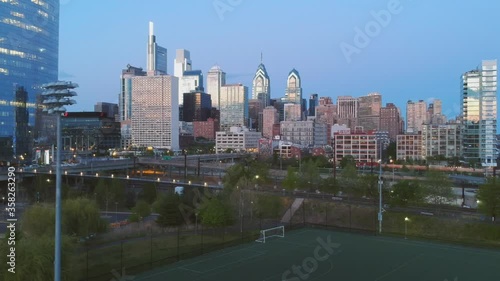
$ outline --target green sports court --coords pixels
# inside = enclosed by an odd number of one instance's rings
[[[334,280],[345,281],[491,281],[500,280],[500,251],[494,250],[471,248],[452,245],[419,241],[408,239],[358,234],[310,228],[285,232],[285,238],[268,238],[265,243],[254,242],[210,253],[137,275],[131,280],[138,281],[197,281],[280,281],[284,280],[295,281],[305,280],[328,281]]]

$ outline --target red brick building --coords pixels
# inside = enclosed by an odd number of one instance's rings
[[[216,119],[208,118],[208,120],[206,121],[193,121],[193,134],[194,138],[202,137],[208,140],[215,140],[215,132],[220,130],[220,122]]]

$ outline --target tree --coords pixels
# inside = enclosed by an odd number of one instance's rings
[[[287,174],[282,183],[282,184],[285,188],[289,190],[293,190],[297,188],[299,185],[300,178],[295,168],[290,166],[289,166],[287,170]]]
[[[151,204],[156,200],[157,194],[156,187],[154,183],[147,183],[143,188],[142,193],[141,191],[140,198],[142,199],[146,202],[150,204]]]
[[[157,201],[154,205],[155,210],[159,215],[156,221],[159,226],[165,227],[174,226],[178,226],[182,224],[183,220],[182,214],[179,207],[181,201],[179,195],[171,193],[166,195],[160,196]]]
[[[151,214],[151,207],[147,202],[143,200],[139,200],[136,205],[132,210],[132,214],[138,216],[139,220],[141,220]]]
[[[127,191],[125,202],[125,207],[128,209],[132,209],[136,204],[136,195],[134,191],[129,191],[128,193]]]
[[[63,204],[63,231],[70,236],[85,237],[92,233],[101,233],[106,231],[108,222],[101,218],[99,209],[95,202],[85,198],[78,198],[76,199],[72,199],[66,200]]]
[[[356,194],[356,187],[358,186],[359,182],[356,166],[353,163],[347,162],[346,166],[343,168],[340,174],[340,183],[342,190],[354,195]]]
[[[385,150],[384,156],[385,155],[391,159],[397,159],[397,149],[396,142],[392,141],[391,141]]]
[[[447,177],[447,176],[439,172],[434,170],[429,170],[431,171],[426,172],[424,181],[421,183],[424,189],[425,195],[427,196],[431,203],[438,205],[446,203],[453,199],[454,196],[451,181]]]
[[[24,236],[28,238],[44,236],[45,235],[50,236],[54,236],[55,222],[55,210],[52,206],[41,204],[36,204],[26,209],[23,214],[21,229]]]
[[[313,187],[317,187],[321,178],[320,179],[320,174],[318,168],[318,162],[313,159],[309,159],[309,160],[304,161],[301,168],[301,178],[302,180],[306,185],[309,189],[313,189]]]
[[[491,216],[493,222],[496,220],[496,216],[500,213],[500,182],[497,182],[495,178],[489,178],[485,184],[481,185],[477,194],[478,203],[478,207],[479,211],[486,215]]]
[[[378,176],[374,174],[364,174],[359,178],[358,185],[360,187],[354,187],[356,195],[365,196],[371,198],[372,198],[378,195]]]
[[[407,180],[403,180],[393,185],[393,188],[390,195],[390,204],[393,206],[399,206],[404,207],[409,205],[423,203],[424,201],[424,192],[421,185],[417,181]]]
[[[32,237],[20,237],[16,235],[16,250],[15,255],[16,259],[15,270],[15,274],[7,271],[9,267],[7,254],[10,253],[10,246],[6,243],[0,243],[0,275],[0,280],[19,281],[23,281],[27,280],[34,281],[39,281],[54,280],[53,264],[54,258],[54,239],[52,235],[47,235]],[[74,254],[75,247],[73,241],[67,235],[62,235],[61,260],[62,266],[61,279],[65,281],[76,281],[78,274],[74,269],[78,267],[75,263]]]
[[[218,196],[204,202],[200,207],[200,211],[199,215],[201,219],[201,223],[207,226],[212,227],[220,227],[232,225],[234,222],[234,217],[232,208],[228,200],[224,200],[224,197]]]
[[[342,158],[340,162],[340,167],[343,169],[347,167],[348,166],[352,166],[356,167],[356,163],[353,156],[351,155],[347,155]]]

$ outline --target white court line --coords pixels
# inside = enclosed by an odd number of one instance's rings
[[[185,267],[191,266],[197,264],[201,262],[205,262],[220,257],[233,253],[244,250],[245,251],[249,251],[254,252],[260,254],[256,256],[259,256],[264,255],[268,252],[262,252],[249,249],[240,249],[232,251],[222,254],[218,255],[214,257],[208,258],[191,263],[181,266],[183,267],[177,266],[175,266],[175,263],[173,264],[174,268],[172,268],[154,273],[143,277],[144,278],[142,278],[136,280],[146,280],[150,278],[170,272],[175,270],[180,269],[191,271],[199,274],[203,274],[206,272],[202,272],[188,269]],[[213,254],[217,252],[215,252],[210,252],[206,254]],[[219,250],[222,251],[224,250]],[[208,272],[210,271],[205,271]]]
[[[407,266],[414,261],[424,255],[422,254],[416,256],[402,264],[390,271],[386,273],[374,280],[374,281],[378,281],[383,279],[388,276],[394,273],[402,268]]]

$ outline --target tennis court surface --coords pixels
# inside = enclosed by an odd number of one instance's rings
[[[265,243],[251,243],[214,252],[192,259],[186,260],[135,276],[134,281],[194,281],[198,280],[211,281],[280,281],[284,280],[295,281],[305,280],[326,281],[336,280],[343,281],[484,281],[500,281],[500,251],[462,247],[458,246],[377,236],[371,236],[306,228],[285,233],[285,237],[268,239]]]

